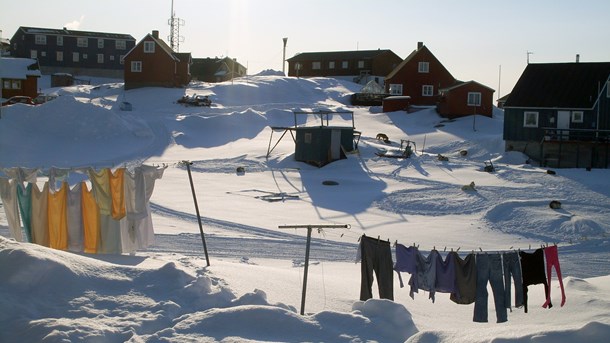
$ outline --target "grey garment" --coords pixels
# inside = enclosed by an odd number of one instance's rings
[[[457,253],[454,262],[456,266],[456,271],[455,275],[456,277],[457,291],[452,293],[451,294],[450,299],[457,304],[472,304],[476,300],[477,273],[475,253],[473,253],[466,256],[465,259],[461,259]]]
[[[507,322],[507,310],[505,306],[505,297],[504,282],[502,270],[502,259],[500,254],[477,254],[477,282],[473,321],[476,322],[488,322],[488,295],[487,286],[488,282],[491,284],[495,306],[497,323]]]
[[[512,274],[515,292],[515,307],[520,307],[524,305],[523,288],[523,282],[521,268],[519,260],[519,256],[517,252],[510,252],[502,254],[503,262],[505,289],[505,307],[511,310],[511,276]]]
[[[365,236],[362,236],[360,241],[361,265],[361,283],[360,300],[365,301],[372,298],[372,294],[373,272],[375,272],[375,276],[377,280],[379,293],[380,298],[385,299],[394,300],[393,293],[393,265],[391,248],[389,242]]]
[[[442,258],[437,250],[432,250],[426,259],[425,259],[419,250],[416,255],[416,273],[412,275],[409,281],[411,298],[413,298],[413,293],[417,293],[419,289],[430,292],[429,297],[433,302],[435,301],[436,283],[436,263],[437,259]]]

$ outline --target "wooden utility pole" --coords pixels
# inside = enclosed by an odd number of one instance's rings
[[[193,163],[189,161],[182,161],[186,166],[189,178],[194,203],[197,217],[199,226],[200,233],[204,250],[207,266],[210,266],[210,262],[209,258],[205,239],[202,225],[201,218],[198,205],[194,186],[191,172],[190,167]]]

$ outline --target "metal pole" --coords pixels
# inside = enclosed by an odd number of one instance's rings
[[[286,46],[288,38],[286,37],[284,38],[283,39],[283,51],[282,68],[282,72],[284,76],[286,76],[285,69],[286,51]]]
[[[301,306],[300,315],[304,315],[305,302],[306,296],[307,283],[308,269],[309,263],[310,247],[311,239],[312,227],[308,227],[306,250],[305,262],[304,271],[303,285],[302,292]]]
[[[207,266],[210,266],[210,262],[209,258],[205,239],[199,210],[196,195],[192,177],[190,166],[193,163],[189,161],[182,161],[186,165],[190,183],[191,188],[195,207],[198,221],[199,227],[200,232],[206,260]]]

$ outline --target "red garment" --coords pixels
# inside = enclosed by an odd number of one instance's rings
[[[562,276],[559,262],[557,246],[554,245],[549,247],[544,248],[544,251],[546,260],[547,280],[549,287],[546,302],[542,305],[545,309],[550,303],[551,287],[551,267],[554,266],[557,275],[561,290],[562,296],[561,306],[564,306],[566,299],[562,278]]]

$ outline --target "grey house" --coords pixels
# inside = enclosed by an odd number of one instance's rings
[[[543,166],[577,168],[608,168],[610,157],[609,147],[610,143],[610,62],[596,63],[577,63],[568,63],[528,64],[504,105],[504,127],[503,134],[507,150],[521,151]]]

